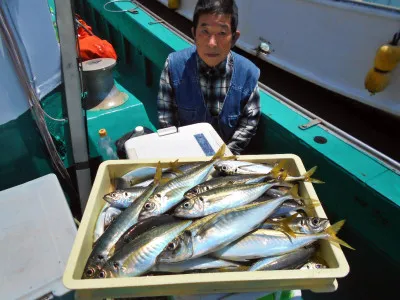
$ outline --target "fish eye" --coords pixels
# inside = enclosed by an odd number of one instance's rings
[[[87,276],[92,276],[94,274],[94,270],[91,268],[87,270],[86,273]]]
[[[105,271],[101,271],[99,274],[100,279],[101,278],[105,278],[106,276],[106,275]]]
[[[101,255],[97,255],[99,256],[97,257],[99,260],[103,260],[105,258]]]
[[[189,202],[185,202],[183,205],[184,208],[189,208],[190,207],[190,203]]]
[[[172,242],[167,245],[167,249],[171,251],[175,249],[176,248],[176,244]]]
[[[128,192],[126,192],[124,193],[125,197],[128,197],[129,196]]]
[[[154,204],[150,202],[147,202],[144,206],[145,209],[147,210],[151,210],[153,208]]]
[[[204,197],[200,196],[202,197],[199,197],[199,200],[204,201],[205,200]]]
[[[227,166],[223,165],[221,169],[224,171],[227,171]]]
[[[317,218],[312,218],[312,223],[313,225],[317,225],[319,222]]]
[[[117,195],[114,191],[113,193],[111,193],[112,198],[113,197],[117,197]]]

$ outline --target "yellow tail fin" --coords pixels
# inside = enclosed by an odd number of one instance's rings
[[[179,174],[183,174],[183,172],[178,168],[179,164],[178,166],[178,160],[180,159],[178,159],[175,161],[170,163],[170,168],[172,172]]]
[[[325,230],[325,234],[326,232],[329,236],[328,239],[350,249],[354,250],[356,250],[344,241],[338,238],[336,235],[340,229],[341,229],[345,222],[345,220],[342,220],[332,225]]]
[[[214,161],[223,157],[225,153],[226,147],[226,146],[224,143],[215,154],[212,158],[211,161]]]
[[[154,178],[154,184],[159,184],[161,180],[162,174],[162,169],[160,161],[159,161],[157,165],[156,172]]]
[[[271,176],[275,178],[279,178],[280,174],[284,171],[284,165],[287,163],[283,160],[281,160],[281,161],[275,164],[273,168],[270,172]],[[286,174],[285,179],[287,175],[287,171]]]
[[[315,172],[317,170],[317,166],[315,166],[312,168],[303,175],[304,179],[305,182],[309,182],[321,184],[326,183],[322,181],[314,178],[311,178],[311,177]]]
[[[298,200],[302,198],[298,195],[298,185],[294,185],[294,186],[290,188],[291,189],[287,191],[286,195],[290,195],[294,198],[292,199]]]
[[[289,226],[292,221],[296,219],[299,214],[299,213],[296,212],[296,213],[280,221],[279,220],[277,225],[281,228],[281,230],[287,234],[292,237],[296,237],[296,235],[294,231]]]
[[[307,204],[305,204],[303,210],[305,211],[308,216],[313,216],[315,213],[315,207],[319,206],[322,204],[317,200],[310,199],[311,203]]]

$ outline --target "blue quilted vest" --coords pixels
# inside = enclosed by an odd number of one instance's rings
[[[194,46],[177,52],[174,52],[169,55],[169,70],[171,81],[175,94],[175,100],[177,105],[179,122],[181,126],[189,125],[202,122],[210,123],[226,143],[230,140],[237,126],[241,111],[257,85],[260,72],[258,68],[251,62],[247,59],[237,54],[232,51],[233,59],[233,72],[229,88],[221,111],[219,116],[212,116],[209,111],[205,103],[199,82],[196,54],[196,49]]]

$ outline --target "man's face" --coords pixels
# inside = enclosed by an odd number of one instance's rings
[[[197,27],[193,33],[198,53],[200,57],[208,66],[213,67],[217,65],[225,59],[229,53],[234,41],[238,38],[240,34],[238,30],[236,33],[234,38],[233,36],[231,26],[231,15],[204,14],[199,16],[199,21]]]

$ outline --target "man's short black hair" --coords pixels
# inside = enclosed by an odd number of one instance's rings
[[[231,15],[231,25],[232,33],[236,32],[238,24],[238,9],[235,0],[199,0],[196,5],[194,12],[193,23],[195,29],[197,28],[198,22],[200,15],[207,14],[215,14],[219,15],[222,14],[227,15]]]

